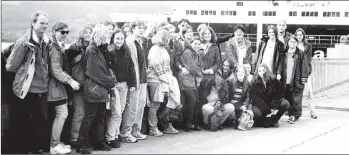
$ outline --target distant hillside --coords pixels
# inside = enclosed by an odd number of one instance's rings
[[[148,13],[161,13],[170,12],[171,10],[170,6],[162,4],[162,2],[148,2],[136,2],[120,4],[120,2],[110,2],[105,1],[99,2],[92,2],[88,3],[67,1],[35,1],[31,2],[25,1],[23,2],[18,2],[14,3],[6,2],[2,2],[2,38],[2,42],[13,42],[22,35],[29,28],[30,24],[30,17],[33,12],[40,10],[48,13],[49,23],[49,27],[48,32],[51,32],[51,28],[55,21],[62,21],[66,22],[69,26],[71,31],[67,39],[67,43],[72,43],[74,40],[79,29],[84,25],[91,23],[96,23],[105,21],[110,20],[109,13],[117,11],[119,12]]]

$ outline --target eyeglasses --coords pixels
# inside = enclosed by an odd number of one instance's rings
[[[69,34],[69,31],[60,31],[60,32],[62,35],[67,34]]]

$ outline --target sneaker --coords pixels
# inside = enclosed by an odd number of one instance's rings
[[[312,111],[310,112],[311,118],[316,119],[319,117],[315,114],[316,113]]]
[[[113,148],[111,147],[104,142],[100,142],[98,143],[97,144],[94,148],[95,150],[108,151],[109,151]]]
[[[171,123],[170,123],[168,127],[168,129],[167,127],[164,131],[164,133],[169,134],[177,134],[180,132],[174,128]]]
[[[58,145],[60,144],[56,145],[55,147],[50,147],[50,154],[66,154],[71,152],[71,149],[69,149],[65,147],[62,145]]]
[[[71,149],[71,146],[69,145],[67,145],[62,142],[61,142],[58,144],[63,146],[62,147],[66,148]]]
[[[122,137],[121,140],[123,142],[131,143],[135,143],[138,142],[138,139],[133,136],[131,134],[125,137]]]
[[[133,136],[139,140],[145,140],[147,137],[148,136],[143,134],[139,131],[132,134],[132,136]]]
[[[163,133],[162,132],[157,129],[159,128],[154,128],[156,129],[152,129],[149,131],[149,135],[152,136],[158,137],[163,136]]]
[[[294,116],[290,116],[288,120],[286,121],[292,124],[291,122],[293,122],[295,118]]]
[[[79,146],[76,150],[77,153],[84,154],[91,154],[92,150],[92,147],[83,147],[79,148]]]
[[[120,148],[121,146],[119,139],[117,139],[107,142],[108,145],[113,148]]]

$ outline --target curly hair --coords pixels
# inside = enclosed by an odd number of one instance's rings
[[[268,81],[275,78],[275,77],[272,73],[269,67],[264,63],[261,64],[257,66],[259,67],[256,68],[256,72],[255,73],[252,81],[254,81],[251,83],[257,82],[255,81],[259,78],[258,69],[260,67],[261,67],[265,68],[266,72],[264,73],[263,78],[265,81]]]
[[[217,39],[217,36],[213,29],[210,27],[205,27],[201,29],[200,34],[200,38],[204,44],[204,42],[206,42],[204,38],[204,34],[206,30],[209,30],[211,33],[211,37],[210,42],[212,43],[216,43]]]
[[[99,46],[103,44],[107,44],[109,40],[108,39],[108,35],[109,31],[107,27],[103,24],[98,24],[93,28],[93,32],[92,32],[90,41],[96,43],[97,46]]]
[[[211,93],[212,87],[216,87],[215,88],[217,91],[220,102],[224,104],[228,102],[228,88],[226,83],[224,79],[221,77],[217,75],[213,76],[210,76],[205,84],[204,89],[204,96],[205,98]]]

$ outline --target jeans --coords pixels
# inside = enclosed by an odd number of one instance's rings
[[[183,118],[186,124],[188,123],[192,123],[193,119],[194,110],[196,103],[197,105],[198,99],[197,90],[195,89],[191,89],[193,90],[181,90],[181,102],[183,105]]]
[[[224,110],[222,111],[223,115],[220,124],[222,124],[230,115],[234,115],[235,114],[234,105],[230,103],[226,103],[228,104],[224,104]],[[203,114],[203,120],[205,124],[207,124],[211,121],[209,121],[209,117],[213,114],[214,110],[214,107],[213,106],[209,104],[205,104],[205,106],[204,104],[202,108]]]
[[[89,133],[91,128],[92,122],[94,126],[95,124],[95,130],[91,130],[93,131],[92,135],[94,135],[95,139],[97,142],[101,142],[105,140],[104,136],[105,126],[106,105],[106,103],[91,103],[85,102],[85,114],[80,128],[78,140],[80,143],[82,147],[91,145],[90,137]]]
[[[148,120],[150,128],[151,131],[158,127],[158,118],[157,113],[159,109],[161,104],[165,104],[167,103],[158,102],[154,102],[152,101],[149,105],[148,103],[149,111],[148,116]],[[168,116],[165,116],[165,118],[166,120],[161,124],[165,127],[163,128],[167,128],[169,123]]]
[[[11,140],[11,145],[14,146],[15,152],[22,153],[28,153],[28,151],[37,151],[44,148],[48,143],[46,135],[48,135],[47,126],[47,93],[40,94],[36,93],[28,93],[24,99],[17,98],[15,102],[13,102],[13,108],[11,112],[12,117],[11,124],[13,132]]]
[[[51,139],[50,146],[53,147],[54,147],[60,143],[60,139],[63,127],[66,119],[68,115],[68,112],[67,103],[61,105],[55,106],[55,118],[53,122],[51,135]]]
[[[146,104],[147,100],[147,83],[142,83],[141,85],[140,83],[140,88],[133,91],[129,91],[128,94],[128,101],[126,104],[125,110],[124,110],[122,122],[121,127],[121,131],[120,135],[124,137],[125,137],[131,134],[131,132],[140,132],[142,124],[142,119],[144,111],[144,108]]]
[[[284,94],[285,94],[285,99],[289,102],[290,106],[288,110],[288,115],[291,116],[296,116],[294,117],[299,118],[302,114],[302,106],[303,90],[299,92],[300,91],[291,91],[289,85],[286,85],[286,90]]]
[[[123,113],[125,108],[128,91],[128,87],[126,82],[123,82],[119,83],[119,90],[118,88],[115,92],[115,104],[110,104],[111,114],[111,116],[108,123],[108,127],[107,131],[105,135],[107,141],[115,140],[120,133],[120,127],[122,119],[122,113]]]
[[[85,108],[85,103],[83,89],[80,89],[80,90],[74,93],[73,97],[73,101],[74,111],[73,118],[71,126],[71,132],[70,141],[72,142],[77,141],[79,134],[80,127],[83,119],[84,118]]]

